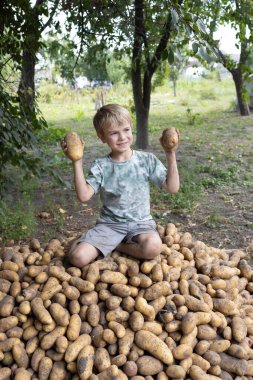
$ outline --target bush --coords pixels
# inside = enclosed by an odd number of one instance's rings
[[[51,103],[52,99],[55,100],[61,100],[70,97],[73,91],[67,86],[62,86],[46,81],[42,81],[39,86],[38,89],[38,94],[37,94],[40,101],[47,103]]]
[[[33,111],[29,115],[25,115],[20,109],[18,99],[14,96],[6,92],[4,87],[4,83],[0,82],[0,122],[1,126],[0,133],[0,160],[1,164],[0,169],[0,197],[5,188],[6,179],[5,172],[5,167],[10,164],[10,165],[21,168],[26,173],[38,175],[40,174],[42,164],[43,156],[39,150],[39,145],[38,132],[47,127],[47,123],[36,108],[36,117]]]

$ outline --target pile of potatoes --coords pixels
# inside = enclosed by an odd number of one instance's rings
[[[158,225],[158,231],[163,241],[161,254],[155,260],[143,261],[124,256],[115,251],[107,258],[97,260],[81,269],[67,266],[64,261],[65,251],[71,238],[52,239],[47,245],[41,246],[39,240],[33,239],[29,245],[4,247],[1,252],[0,271],[0,379],[27,380],[31,379],[48,380],[86,380],[153,380],[181,379],[206,380],[253,380],[253,299],[253,271],[246,258],[246,253],[240,249],[226,250],[210,247],[200,241],[194,240],[190,234],[181,232],[170,222],[166,227]]]

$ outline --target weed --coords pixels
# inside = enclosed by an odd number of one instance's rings
[[[215,210],[212,210],[207,219],[207,225],[214,228],[217,227],[223,223],[224,223],[225,219],[220,213],[221,212],[217,209],[213,209]]]
[[[50,94],[46,93],[48,94],[45,94],[45,102],[48,104],[52,102],[52,98]]]
[[[193,113],[191,109],[189,108],[188,107],[186,111],[187,123],[189,125],[195,125],[196,119],[199,114],[197,113]]]
[[[79,109],[77,109],[76,112],[76,114],[74,118],[72,119],[75,121],[81,121],[84,117],[85,114],[83,110]]]
[[[60,127],[56,127],[54,128],[51,127],[47,129],[40,132],[40,137],[41,143],[49,145],[52,145],[59,144],[60,140],[64,137],[68,130],[68,128],[64,127],[58,128]]]
[[[188,106],[188,102],[189,103],[187,99],[181,99],[180,102],[181,105],[184,106]]]
[[[217,186],[231,183],[232,182],[236,182],[237,177],[238,167],[236,166],[228,166],[224,168],[222,168],[216,167],[212,165],[199,165],[197,168],[200,174],[208,174],[208,176],[206,175],[201,177],[201,182],[202,184],[205,188]]]

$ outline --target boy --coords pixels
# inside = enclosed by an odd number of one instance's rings
[[[73,162],[74,181],[77,197],[82,202],[87,202],[95,193],[100,192],[102,207],[97,224],[84,235],[73,243],[69,252],[69,260],[73,266],[82,267],[95,259],[101,252],[105,256],[116,249],[120,252],[142,259],[152,259],[160,254],[162,242],[156,230],[156,225],[150,214],[149,181],[153,182],[159,187],[170,193],[176,193],[179,189],[179,178],[176,159],[177,145],[166,152],[167,169],[153,154],[145,152],[132,150],[131,145],[133,141],[131,116],[128,111],[120,105],[114,104],[109,104],[100,108],[94,116],[93,123],[99,138],[110,147],[111,153],[105,157],[100,158],[94,161],[87,178],[84,177],[82,159]],[[68,148],[65,141],[61,143],[64,152],[68,157]]]

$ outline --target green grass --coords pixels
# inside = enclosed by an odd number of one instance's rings
[[[22,195],[16,203],[12,206],[8,205],[5,203],[0,204],[0,229],[1,237],[5,240],[12,240],[19,241],[23,239],[32,238],[34,233],[36,232],[36,223],[35,210],[33,200],[30,196],[24,196]]]
[[[190,166],[180,162],[179,167],[181,182],[180,192],[175,195],[168,194],[160,191],[160,190],[153,186],[151,186],[151,202],[152,206],[156,209],[155,214],[156,217],[162,217],[165,212],[172,211],[176,213],[186,212],[192,210],[195,204],[204,192],[204,188],[201,183],[198,179],[198,173],[194,164]]]
[[[181,183],[180,193],[172,196],[164,193],[151,186],[151,202],[153,215],[158,218],[162,218],[167,212],[184,213],[191,212],[207,192],[223,186],[242,186],[246,188],[252,187],[253,181],[252,167],[253,163],[252,143],[253,139],[252,123],[253,117],[241,117],[232,109],[235,102],[235,92],[234,85],[231,79],[219,81],[214,79],[205,79],[201,80],[179,80],[177,88],[177,96],[173,97],[173,89],[170,83],[159,88],[152,92],[149,123],[149,151],[153,151],[164,162],[164,154],[160,146],[159,139],[163,129],[169,126],[173,126],[179,129],[181,136],[181,143],[177,154]],[[49,163],[60,175],[71,176],[71,164],[64,156],[60,147],[60,141],[68,130],[76,130],[85,140],[85,150],[84,161],[86,170],[95,158],[106,153],[108,149],[97,137],[92,123],[92,119],[95,113],[94,102],[97,96],[97,90],[83,90],[78,92],[44,83],[39,90],[41,97],[39,102],[40,108],[49,125],[48,130],[41,132],[41,138],[45,155]],[[52,209],[56,223],[56,228],[61,227],[65,221],[54,203],[55,190],[64,187],[47,178],[47,173],[44,173],[43,182],[37,181],[32,178],[22,182],[20,173],[13,171],[9,177],[15,178],[15,185],[10,196],[3,200],[4,217],[0,219],[0,232],[3,239],[12,238],[17,240],[28,238],[33,234],[36,227],[35,193],[36,189],[42,187],[48,197],[48,207]],[[126,106],[131,113],[133,105],[131,86],[121,86],[107,91],[105,95],[105,103],[111,103],[115,102]],[[219,223],[219,216],[215,209],[213,215],[210,215],[210,224]],[[72,187],[71,183],[65,183],[65,187]],[[63,206],[65,199],[61,199]]]

